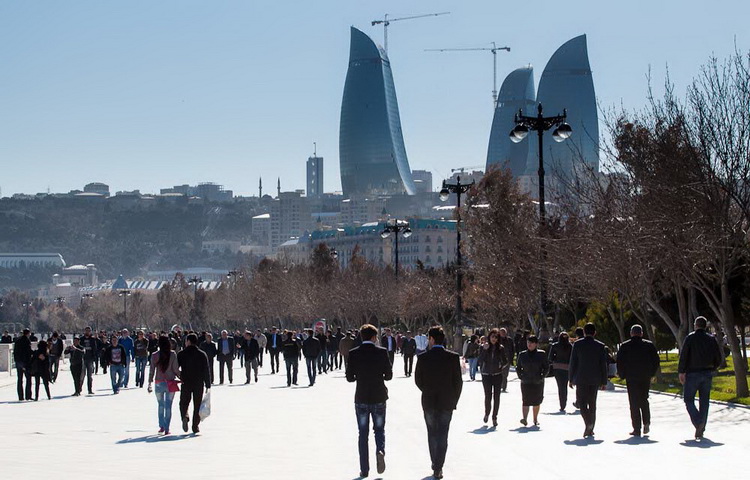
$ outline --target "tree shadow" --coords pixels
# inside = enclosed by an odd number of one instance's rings
[[[603,443],[603,440],[598,440],[591,437],[586,438],[581,438],[573,440],[565,440],[564,443],[566,445],[584,447],[592,445],[597,445]]]
[[[709,439],[704,437],[703,439],[699,440],[691,439],[693,440],[686,440],[680,443],[680,445],[687,447],[707,449],[708,448],[719,447],[725,445],[722,443],[715,442]]]
[[[654,444],[659,441],[653,440],[646,436],[639,437],[635,436],[632,436],[624,440],[618,440],[614,442],[615,444],[628,445],[633,445]]]
[[[482,427],[474,429],[474,430],[467,432],[469,433],[481,435],[497,431],[497,427],[490,427],[486,425],[483,425]]]
[[[116,444],[145,443],[150,443],[167,442],[183,440],[188,438],[192,438],[197,436],[194,434],[172,435],[151,434],[146,436],[129,438],[117,441]]]

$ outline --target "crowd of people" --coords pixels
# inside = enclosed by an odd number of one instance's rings
[[[376,467],[379,474],[385,470],[385,416],[388,391],[385,382],[392,379],[395,354],[402,354],[405,377],[414,376],[415,384],[422,393],[422,403],[434,478],[442,478],[450,423],[461,394],[464,368],[471,382],[480,376],[484,391],[484,422],[497,426],[501,392],[506,392],[512,364],[520,382],[522,427],[538,428],[546,377],[555,377],[560,411],[566,412],[569,389],[575,388],[575,408],[579,409],[584,423],[583,438],[595,436],[597,393],[608,385],[608,379],[616,375],[626,381],[633,430],[629,433],[635,437],[650,433],[651,420],[648,398],[650,385],[659,368],[659,356],[653,344],[644,339],[641,325],[632,326],[630,339],[619,346],[616,359],[596,337],[596,328],[591,322],[571,335],[563,331],[545,352],[537,336],[519,332],[512,340],[504,327],[469,336],[459,354],[446,349],[446,335],[440,326],[432,326],[426,334],[414,335],[385,328],[382,333],[372,324],[344,332],[340,329],[271,330],[221,331],[215,338],[211,332],[184,332],[178,328],[168,332],[93,332],[89,326],[66,347],[65,336],[55,332],[40,341],[26,328],[15,340],[5,333],[0,341],[13,344],[19,401],[38,400],[40,385],[50,399],[50,385],[58,380],[60,357],[68,354],[75,397],[82,394],[85,379],[88,393],[93,395],[93,380],[99,369],[109,374],[113,395],[129,385],[130,365],[135,363],[135,386],[156,394],[159,433],[170,434],[172,404],[176,393],[180,392],[179,408],[183,431],[187,432],[192,419],[192,433],[199,433],[201,402],[216,380],[214,365],[218,363],[218,383],[233,382],[233,365],[236,360],[245,372],[245,383],[258,382],[258,369],[269,361],[271,374],[280,373],[280,357],[284,360],[287,386],[298,385],[299,362],[304,359],[310,387],[315,385],[317,376],[344,368],[347,381],[357,383],[354,400],[359,433],[360,477],[369,476],[368,439],[371,420],[376,444]],[[716,338],[707,333],[707,319],[698,316],[679,353],[679,379],[684,385],[684,400],[698,440],[703,437],[706,427],[712,378],[723,360]],[[695,395],[699,395],[699,407],[695,406]],[[36,388],[32,396],[32,377]]]

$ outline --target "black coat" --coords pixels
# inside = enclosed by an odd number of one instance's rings
[[[388,398],[388,391],[384,382],[392,379],[393,375],[392,367],[386,349],[370,343],[364,343],[349,351],[349,360],[346,369],[346,377],[348,382],[356,382],[355,403],[370,404],[384,403]]]
[[[265,334],[267,338],[267,342],[266,349],[270,352],[276,351],[280,351],[284,340],[282,335],[278,333],[274,334],[268,333]],[[274,337],[276,337],[276,347],[274,350],[273,343]]]
[[[522,384],[543,384],[549,370],[549,364],[546,352],[537,348],[533,351],[529,350],[525,350],[518,354],[516,369],[517,374]]]
[[[100,342],[97,337],[91,336],[89,337],[83,336],[80,339],[80,345],[85,351],[84,357],[85,361],[96,361],[99,357]]]
[[[281,349],[283,356],[285,360],[298,360],[300,356],[301,350],[299,343],[296,339],[292,338],[292,339],[284,341],[281,345]]]
[[[404,338],[402,344],[401,350],[403,355],[407,356],[411,356],[416,354],[416,342],[414,338]]]
[[[653,343],[636,336],[625,342],[620,347],[617,357],[617,369],[619,377],[627,380],[638,381],[649,381],[656,373],[660,363],[660,359],[657,351]]]
[[[604,344],[596,340],[591,336],[587,336],[582,339],[576,341],[573,345],[569,367],[569,377],[571,382],[575,385],[588,385],[605,386],[608,380],[607,355]]]
[[[480,347],[478,364],[481,365],[481,373],[491,375],[501,373],[503,369],[509,362],[504,346],[503,346],[498,343],[498,348],[492,348],[492,346],[486,348]]]
[[[505,348],[505,352],[508,359],[511,364],[512,362],[516,351],[513,339],[507,337],[499,337],[499,341],[501,345]]]
[[[217,348],[215,342],[211,341],[211,342],[205,341],[201,343],[199,348],[206,354],[210,362],[216,357],[217,353]]]
[[[457,353],[435,346],[418,356],[415,371],[415,383],[422,392],[421,404],[424,410],[455,410],[461,394],[463,384],[460,361],[460,357]]]
[[[123,346],[119,344],[115,346],[109,345],[104,349],[103,354],[103,360],[106,365],[120,365],[125,366],[127,359],[127,354],[126,350]],[[112,358],[112,354],[114,350],[120,350],[120,359],[118,363],[114,363]]]
[[[321,351],[321,346],[319,341],[315,336],[310,336],[305,340],[303,342],[303,347],[302,345],[303,354],[305,358],[317,358]]]
[[[82,365],[84,360],[84,356],[85,350],[79,345],[77,348],[74,344],[65,348],[65,354],[70,355],[70,365]]]
[[[228,351],[229,349],[228,357],[233,359],[235,352],[236,345],[233,336],[228,336],[226,340],[228,343]],[[216,342],[217,354],[220,358],[223,354],[223,345],[224,339],[220,337]]]
[[[37,376],[49,380],[50,378],[50,361],[49,356],[46,351],[40,350],[35,350],[32,354],[30,364],[30,372],[32,376]]]
[[[252,361],[252,359],[257,358],[260,352],[260,348],[258,343],[256,339],[252,338],[248,340],[244,338],[242,340],[241,347],[244,352],[245,360],[249,360]]]
[[[206,389],[211,388],[211,380],[207,354],[192,344],[180,351],[177,355],[178,363],[180,367],[180,378],[186,387],[192,388],[204,385]]]
[[[31,342],[28,336],[23,335],[16,339],[14,346],[14,361],[17,363],[23,363],[27,364],[31,361],[32,353]]]
[[[722,360],[722,356],[721,351],[714,337],[709,335],[702,329],[698,329],[687,336],[680,352],[680,356],[678,366],[678,373],[686,373],[706,371],[715,371],[720,367]]]
[[[549,359],[550,363],[555,364],[555,363],[568,365],[570,362],[570,358],[572,351],[572,345],[568,342],[562,342],[558,341],[551,346],[548,359]]]
[[[389,348],[388,341],[388,335],[383,335],[380,342],[381,346],[390,352],[391,351],[396,351],[397,349],[397,344],[395,336],[391,336],[391,344],[392,342],[391,348]]]

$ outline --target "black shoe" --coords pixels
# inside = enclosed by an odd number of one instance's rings
[[[185,415],[182,419],[182,427],[184,432],[188,432],[188,428],[189,418],[186,416]]]
[[[198,426],[196,425],[195,424],[192,428],[193,435],[194,434],[198,434],[200,431]]]
[[[527,426],[527,420],[525,419],[521,419],[520,422],[524,427]]]
[[[705,429],[705,424],[701,423],[696,428],[695,434],[695,438],[698,440],[703,438],[704,433]]]
[[[368,472],[360,472],[359,475],[360,478],[364,478],[368,477]]]
[[[250,380],[248,380],[244,383],[247,384],[251,383],[250,382]]]
[[[643,431],[644,435],[645,435],[649,434],[650,430],[650,423],[644,423],[643,427]]]
[[[382,474],[385,470],[386,469],[384,452],[380,451],[376,452],[377,470],[378,474]]]
[[[435,470],[433,473],[433,477],[436,479],[441,479],[443,478],[443,474],[442,469],[438,469],[440,470]]]
[[[498,422],[497,417],[493,417],[492,422],[493,420],[493,427],[497,427],[498,426]]]
[[[483,419],[483,423],[487,423],[489,418],[489,414],[485,414],[484,418]]]
[[[631,432],[630,431],[629,435],[635,437],[641,437],[641,433],[638,431],[635,430]]]

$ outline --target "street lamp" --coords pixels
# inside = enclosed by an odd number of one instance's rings
[[[119,291],[118,295],[123,298],[124,314],[124,320],[123,324],[127,327],[127,297],[131,295],[132,291],[128,289],[124,289]]]
[[[539,166],[538,170],[539,188],[539,195],[540,235],[544,234],[546,219],[545,194],[545,186],[544,182],[545,174],[543,158],[543,133],[555,126],[552,136],[556,142],[563,142],[572,135],[572,128],[566,121],[566,109],[563,109],[563,114],[544,118],[542,104],[538,104],[538,116],[524,116],[521,110],[515,116],[514,121],[516,125],[510,133],[510,140],[515,143],[523,141],[530,131],[536,131],[538,135],[538,156]],[[546,295],[546,285],[544,269],[546,262],[546,251],[542,245],[541,253],[540,298],[541,317],[545,317]]]
[[[447,201],[450,197],[450,193],[455,193],[457,197],[457,214],[456,233],[457,237],[456,250],[456,290],[457,294],[456,299],[455,315],[457,332],[460,332],[462,321],[463,310],[462,299],[462,279],[463,275],[462,268],[461,239],[460,221],[461,195],[469,191],[475,184],[474,180],[469,184],[462,184],[460,176],[456,176],[456,184],[449,184],[444,180],[439,195],[440,201]]]
[[[405,238],[411,237],[412,231],[407,221],[399,221],[398,219],[394,219],[392,223],[390,221],[386,223],[380,237],[384,239],[388,238],[394,232],[395,266],[395,274],[398,278],[399,268],[399,256],[398,241],[399,233]]]
[[[57,304],[58,308],[61,308],[64,303],[66,302],[66,298],[62,296],[58,296],[55,300]]]
[[[335,248],[331,248],[329,251],[329,253],[331,257],[334,261],[338,259],[338,252]]]
[[[240,270],[231,270],[226,275],[227,279],[231,279],[231,284],[233,287],[236,286],[237,277],[242,278],[244,277],[244,273]],[[190,279],[191,283],[196,278],[198,283],[202,280],[199,278],[195,277],[192,279]],[[197,285],[196,283],[196,287],[197,289]]]
[[[22,305],[25,311],[26,328],[29,328],[29,310],[33,303],[29,302],[23,302]]]

